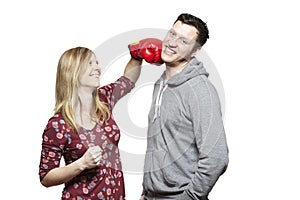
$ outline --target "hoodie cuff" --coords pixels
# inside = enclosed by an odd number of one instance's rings
[[[188,195],[186,191],[185,190],[182,194],[182,195],[179,196],[178,200],[193,200],[193,198]]]
[[[187,191],[184,191],[181,196],[179,196],[178,200],[195,200],[193,197],[189,196]],[[202,196],[202,198],[201,196],[199,200],[208,200],[208,197],[206,196]]]

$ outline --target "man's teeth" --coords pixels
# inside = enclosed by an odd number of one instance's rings
[[[169,48],[166,48],[166,52],[171,54],[175,54],[176,52]]]

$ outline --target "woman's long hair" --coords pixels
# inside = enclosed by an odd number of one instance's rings
[[[56,100],[54,111],[56,113],[61,112],[62,116],[68,125],[76,131],[78,130],[75,119],[75,110],[76,106],[79,102],[78,93],[79,73],[87,68],[89,60],[94,53],[90,49],[83,47],[77,47],[68,50],[64,52],[60,58],[57,69],[56,82],[56,90],[55,94]],[[105,121],[108,119],[110,114],[106,104],[100,101],[97,90],[93,94],[94,98],[95,116],[92,116],[92,120],[97,121],[95,122]]]

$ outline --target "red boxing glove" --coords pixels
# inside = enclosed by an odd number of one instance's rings
[[[144,59],[146,62],[157,65],[160,65],[164,63],[161,58],[162,45],[162,41],[158,39],[154,38],[147,38],[128,45],[129,50],[132,57],[138,60],[140,60]]]

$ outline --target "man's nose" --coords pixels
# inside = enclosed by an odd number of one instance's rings
[[[168,43],[169,43],[170,46],[175,47],[178,45],[179,39],[180,38],[175,37],[174,38],[170,38]]]

